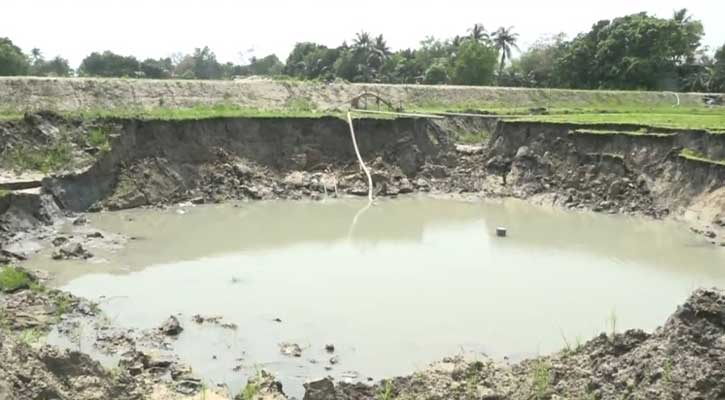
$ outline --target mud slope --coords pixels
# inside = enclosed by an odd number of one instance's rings
[[[372,171],[375,196],[390,196],[418,192],[488,196],[512,196],[559,207],[600,212],[683,218],[715,244],[725,243],[725,186],[725,135],[702,131],[648,130],[640,126],[618,125],[590,126],[497,120],[491,118],[459,117],[440,120],[414,119],[358,119],[355,123],[360,151]],[[41,194],[11,193],[0,199],[0,237],[6,239],[15,233],[50,223],[59,213],[131,208],[188,201],[202,203],[238,200],[322,198],[346,195],[367,195],[367,180],[358,165],[346,121],[335,118],[224,118],[176,121],[120,119],[67,122],[56,117],[43,119],[42,125],[73,126],[73,142],[85,147],[82,133],[100,125],[109,131],[110,151],[94,150],[95,161],[83,162],[80,169],[43,178]],[[487,141],[479,146],[461,146],[454,143],[461,133],[486,133]],[[28,128],[16,122],[4,130],[16,147]]]
[[[638,399],[690,399],[713,400],[725,398],[725,293],[714,290],[698,290],[672,314],[663,326],[651,334],[636,330],[600,336],[582,345],[572,346],[555,355],[525,361],[512,365],[499,365],[489,360],[467,361],[460,358],[451,358],[413,375],[384,381],[374,386],[339,384],[324,380],[309,384],[305,400],[368,400],[388,398],[426,400],[503,399],[519,400],[538,399],[597,399],[601,400]]]
[[[103,208],[117,209],[188,200],[202,202],[235,199],[259,199],[315,197],[342,192],[367,194],[367,186],[357,164],[348,127],[345,121],[335,118],[253,119],[211,119],[195,121],[148,121],[128,120],[120,121],[120,132],[110,152],[103,154],[93,166],[85,172],[44,180],[44,187],[66,209],[74,211]],[[380,195],[414,191],[414,187],[407,177],[416,175],[424,169],[424,165],[451,148],[446,135],[435,125],[426,120],[403,119],[389,120],[362,119],[355,122],[360,151],[374,165],[376,190]]]
[[[699,131],[653,130],[642,132],[643,127],[623,125],[580,126],[565,124],[546,124],[510,121],[501,121],[491,137],[485,154],[488,172],[496,171],[506,177],[508,194],[544,204],[552,204],[574,209],[581,209],[613,213],[642,213],[656,217],[672,216],[685,218],[712,240],[722,231],[725,214],[725,165],[717,160],[725,159],[725,135]],[[685,148],[703,157],[696,160],[681,155]]]

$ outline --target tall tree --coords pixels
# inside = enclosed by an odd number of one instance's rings
[[[15,46],[10,39],[0,37],[0,76],[19,75],[23,75],[27,74],[30,66],[28,60],[19,47]]]
[[[391,55],[391,53],[390,49],[387,45],[387,43],[382,34],[379,34],[375,39],[372,45],[373,50],[377,52],[383,57],[387,57]]]
[[[479,42],[486,41],[490,40],[490,35],[485,29],[484,25],[480,23],[476,23],[469,31],[469,37],[474,40]]]
[[[313,68],[312,64],[318,58],[310,55],[317,52],[322,49],[326,49],[326,47],[312,42],[300,42],[295,44],[293,49],[287,58],[284,70],[284,73],[288,75],[304,78],[313,78],[310,73]]]
[[[116,54],[110,51],[105,51],[102,53],[95,52],[83,59],[79,68],[79,75],[84,76],[111,77],[135,77],[140,69],[139,61],[134,56],[124,56]]]
[[[43,56],[41,50],[38,48],[34,48],[32,49],[31,50],[31,60],[33,64],[41,60],[43,60]]]
[[[453,79],[455,83],[467,85],[488,85],[493,83],[495,67],[498,57],[496,49],[484,43],[469,39],[464,42],[461,46],[453,68]]]
[[[277,75],[281,74],[284,68],[284,64],[280,61],[276,55],[272,54],[260,59],[253,57],[248,65],[242,67],[242,72],[251,75]]]
[[[681,12],[672,19],[662,19],[643,13],[629,15],[611,20],[600,21],[587,33],[581,34],[567,44],[560,62],[560,70],[567,87],[588,88],[671,90],[677,90],[679,86],[677,68],[694,57],[704,32],[700,22],[686,17]]]
[[[360,31],[362,32],[357,33],[353,41],[353,48],[360,50],[368,50],[372,46],[372,42],[371,35],[364,31]]]
[[[185,79],[222,79],[224,70],[221,64],[217,61],[215,53],[206,45],[202,48],[196,48],[193,54],[187,55],[175,66],[175,76]]]
[[[171,57],[160,59],[147,59],[140,63],[140,70],[143,74],[143,77],[153,79],[163,79],[170,78],[173,74],[174,67]]]
[[[565,34],[561,33],[556,35],[541,38],[528,48],[518,59],[513,61],[511,68],[520,77],[522,83],[528,86],[543,87],[559,87],[562,85],[561,78],[561,73],[559,69],[559,61],[563,56],[566,44],[566,38]]]
[[[717,50],[714,56],[711,76],[709,84],[709,89],[714,92],[725,93],[725,44]]]
[[[31,75],[38,76],[66,77],[71,75],[72,71],[67,60],[59,56],[57,56],[50,60],[46,60],[41,57],[35,60],[30,69]]]
[[[492,34],[493,42],[495,47],[499,52],[501,59],[499,67],[499,76],[503,71],[506,60],[512,58],[512,49],[520,50],[517,45],[518,38],[518,34],[513,32],[513,27],[506,28],[501,27]]]

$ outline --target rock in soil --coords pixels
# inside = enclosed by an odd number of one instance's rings
[[[64,246],[59,249],[55,250],[52,255],[52,259],[57,260],[82,259],[88,259],[94,256],[88,251],[79,243],[73,244]]]
[[[301,357],[302,353],[302,349],[301,348],[298,344],[284,342],[286,343],[281,343],[279,344],[280,352],[284,355],[292,357]]]
[[[158,328],[160,333],[167,336],[178,336],[183,330],[183,328],[178,320],[175,316],[171,316]]]

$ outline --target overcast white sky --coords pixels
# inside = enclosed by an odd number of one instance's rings
[[[195,47],[210,46],[220,61],[240,62],[240,50],[248,57],[251,48],[258,57],[274,52],[284,61],[295,42],[310,40],[335,47],[361,30],[384,34],[393,49],[413,47],[427,35],[445,38],[465,33],[474,23],[482,22],[489,31],[501,26],[514,26],[519,35],[523,48],[543,34],[564,32],[571,36],[586,30],[597,21],[636,12],[645,11],[669,18],[675,9],[687,7],[695,17],[703,21],[706,32],[705,44],[715,48],[725,43],[725,0],[615,0],[587,1],[548,0],[488,1],[483,0],[411,1],[379,0],[348,1],[322,0],[257,0],[253,1],[229,0],[122,0],[3,0],[0,18],[0,37],[7,36],[26,52],[37,46],[48,57],[63,55],[75,68],[91,51],[108,50],[140,58],[168,56],[176,52],[191,52]]]

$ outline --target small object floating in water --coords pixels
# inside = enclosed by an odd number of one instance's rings
[[[496,228],[496,235],[499,237],[506,237],[507,235],[507,229],[503,227],[500,227]]]

